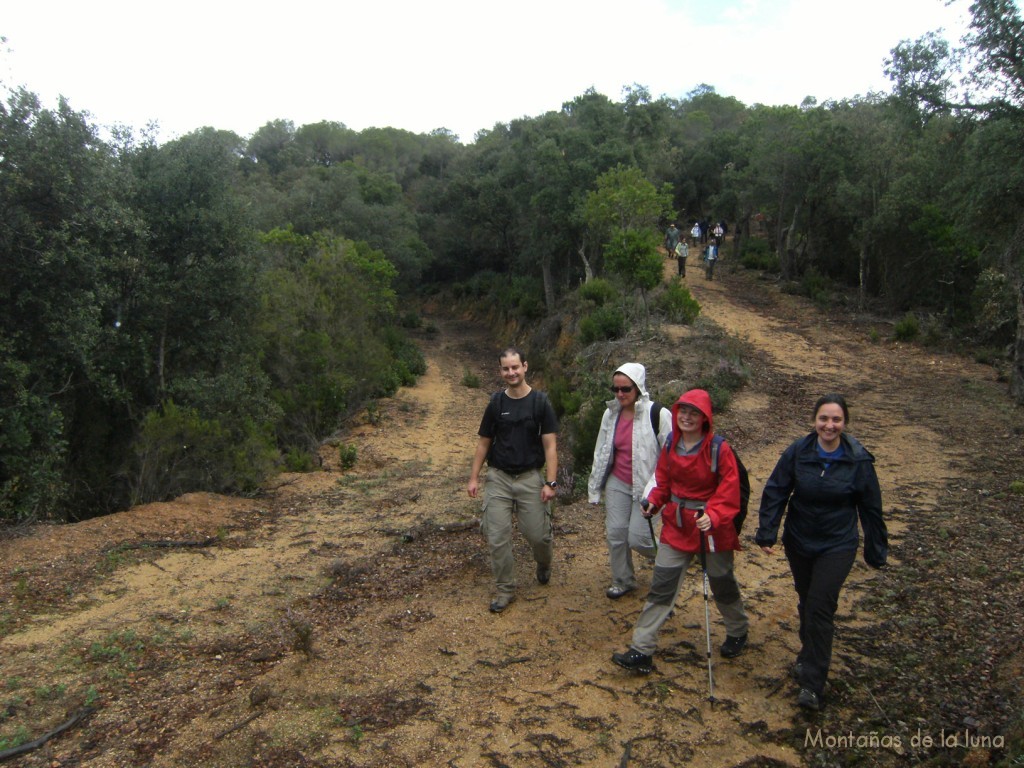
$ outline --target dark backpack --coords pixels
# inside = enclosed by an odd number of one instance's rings
[[[649,413],[651,425],[657,442],[659,435],[660,418],[663,407],[659,402],[652,401]],[[666,440],[671,440],[671,430]]]
[[[739,479],[740,500],[739,511],[733,521],[737,534],[740,534],[742,526],[748,513],[750,495],[751,491],[748,472],[735,449],[732,450],[736,459]],[[716,433],[713,437],[711,452],[711,471],[717,474],[719,449],[725,439]]]

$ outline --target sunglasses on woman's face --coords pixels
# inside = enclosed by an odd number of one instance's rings
[[[610,389],[615,394],[622,393],[624,394],[632,392],[634,388],[633,386],[624,386],[620,387],[616,386],[611,386]]]

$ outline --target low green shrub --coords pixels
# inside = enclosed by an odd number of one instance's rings
[[[973,351],[973,359],[980,364],[994,366],[1003,362],[1006,357],[1004,350],[988,346],[976,347]]]
[[[732,398],[734,392],[744,388],[751,377],[749,371],[739,358],[721,358],[712,371],[698,382],[697,386],[708,391],[712,401],[713,410],[717,412],[726,410]]]
[[[413,310],[409,310],[402,314],[399,319],[399,323],[403,328],[410,329],[418,329],[422,327],[423,321],[419,314]]]
[[[133,504],[168,499],[189,491],[202,490],[222,493],[254,491],[273,470],[278,454],[270,436],[262,429],[248,421],[239,424],[236,429],[228,429],[219,420],[205,418],[193,408],[179,407],[172,401],[166,401],[161,408],[146,415],[134,445],[134,459],[131,477]]]
[[[918,337],[920,333],[920,324],[916,316],[912,313],[908,311],[902,319],[895,324],[894,329],[894,335],[897,341],[911,341]]]
[[[342,469],[350,469],[355,466],[357,459],[358,452],[356,446],[351,444],[341,444],[338,449],[339,455],[339,461]]]
[[[543,299],[544,294],[543,283],[539,278],[520,276],[515,276],[512,281],[511,289],[505,293],[510,303],[509,309],[513,310],[523,320],[537,320],[544,317],[546,311]]]
[[[669,282],[664,291],[655,298],[655,307],[671,322],[688,325],[695,321],[700,311],[700,305],[693,297],[688,288],[679,277],[675,277]]]
[[[748,269],[775,272],[779,272],[779,260],[771,244],[767,240],[759,238],[747,238],[742,242],[739,260],[741,265]]]
[[[579,389],[575,387],[572,382],[563,376],[557,376],[547,381],[546,390],[554,408],[560,416],[573,416],[578,413],[583,402],[583,396]]]
[[[831,294],[831,284],[827,277],[814,268],[810,268],[801,276],[800,285],[800,292],[816,304],[822,306],[829,303]]]
[[[300,472],[302,473],[314,471],[317,467],[317,461],[313,454],[309,451],[301,449],[297,447],[292,447],[283,455],[284,467],[287,472]]]
[[[597,341],[608,340],[620,337],[626,332],[626,320],[623,312],[616,307],[606,306],[600,306],[580,320],[579,329],[580,341],[585,346]]]
[[[574,474],[585,479],[589,474],[589,468],[592,464],[594,448],[606,406],[604,400],[596,398],[585,407],[580,410],[578,417],[569,424],[569,443],[572,450]]]
[[[591,302],[598,307],[610,304],[617,300],[619,296],[619,290],[609,281],[602,278],[594,278],[579,287],[578,292],[581,299]]]

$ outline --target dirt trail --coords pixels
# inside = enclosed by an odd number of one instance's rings
[[[641,591],[613,603],[603,596],[608,579],[602,510],[581,502],[556,505],[556,560],[551,584],[539,587],[521,539],[516,539],[520,598],[502,615],[489,614],[490,572],[465,482],[487,393],[498,386],[491,345],[470,328],[440,321],[439,333],[424,337],[429,373],[337,439],[358,447],[357,467],[342,472],[335,447],[325,447],[323,472],[287,476],[262,500],[242,501],[202,495],[0,543],[10,633],[0,643],[1,671],[10,691],[25,689],[17,709],[39,706],[43,688],[64,691],[65,701],[48,709],[54,725],[84,699],[100,706],[81,726],[13,764],[27,766],[611,766],[629,754],[633,765],[804,766],[802,739],[808,724],[796,710],[787,669],[797,651],[795,603],[784,559],[751,550],[739,557],[738,574],[752,620],[749,650],[731,662],[713,656],[717,704],[707,702],[703,599],[691,574],[662,637],[654,675],[633,677],[611,664],[610,654],[626,646],[651,572],[640,570]],[[868,330],[836,324],[807,304],[722,269],[711,283],[698,274],[692,258],[688,281],[706,316],[754,348],[750,386],[723,417],[751,471],[755,500],[782,447],[808,429],[810,403],[822,391],[846,392],[855,411],[851,430],[875,453],[895,538],[907,515],[933,512],[969,446],[949,443],[949,408],[966,386],[995,387],[991,370],[956,358],[870,341]],[[853,605],[875,576],[859,561],[839,609],[844,626],[872,621]],[[833,677],[842,678],[851,653],[839,635]],[[980,424],[998,424],[998,413],[967,413]],[[482,378],[480,389],[462,385],[466,372]],[[160,538],[182,546],[137,548]],[[715,647],[725,635],[712,611]],[[913,467],[903,453],[913,445]]]

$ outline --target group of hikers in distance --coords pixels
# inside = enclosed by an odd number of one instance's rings
[[[747,646],[750,625],[734,570],[735,553],[741,550],[740,530],[750,489],[746,472],[731,445],[714,432],[712,401],[705,389],[686,390],[669,409],[651,400],[642,363],[628,362],[614,370],[595,448],[587,491],[590,504],[605,502],[605,524],[611,579],[605,596],[614,601],[638,589],[633,553],[653,564],[650,586],[627,649],[611,656],[615,665],[643,675],[653,671],[658,632],[672,613],[688,567],[698,555],[704,583],[709,681],[713,693],[711,630],[707,610],[709,585],[727,633],[718,653],[727,660],[742,654]],[[812,406],[812,432],[793,441],[782,453],[762,491],[753,541],[764,554],[773,555],[784,518],[782,542],[797,595],[800,650],[790,671],[799,685],[798,706],[815,711],[822,707],[832,652],[834,622],[840,591],[855,561],[862,527],[864,560],[873,568],[885,566],[888,549],[880,489],[871,453],[846,431],[851,416],[843,395],[826,393]],[[532,551],[538,584],[547,585],[552,577],[553,537],[550,503],[557,493],[557,416],[547,396],[527,383],[528,362],[522,352],[511,346],[499,352],[499,371],[505,387],[492,396],[482,417],[468,485],[469,497],[483,496],[481,530],[488,544],[495,589],[489,610],[501,614],[516,598],[516,581],[512,543],[513,517]],[[661,519],[660,533],[655,534],[654,519]],[[486,483],[480,477],[486,463]]]
[[[712,226],[705,218],[694,223],[690,231],[690,237],[695,248],[699,243],[704,245],[701,256],[704,266],[706,280],[712,280],[715,265],[719,257],[719,251],[728,229],[725,221],[721,220]],[[685,238],[674,223],[670,223],[665,234],[664,245],[668,258],[676,257],[679,277],[685,276],[687,259],[689,255],[689,246]]]

